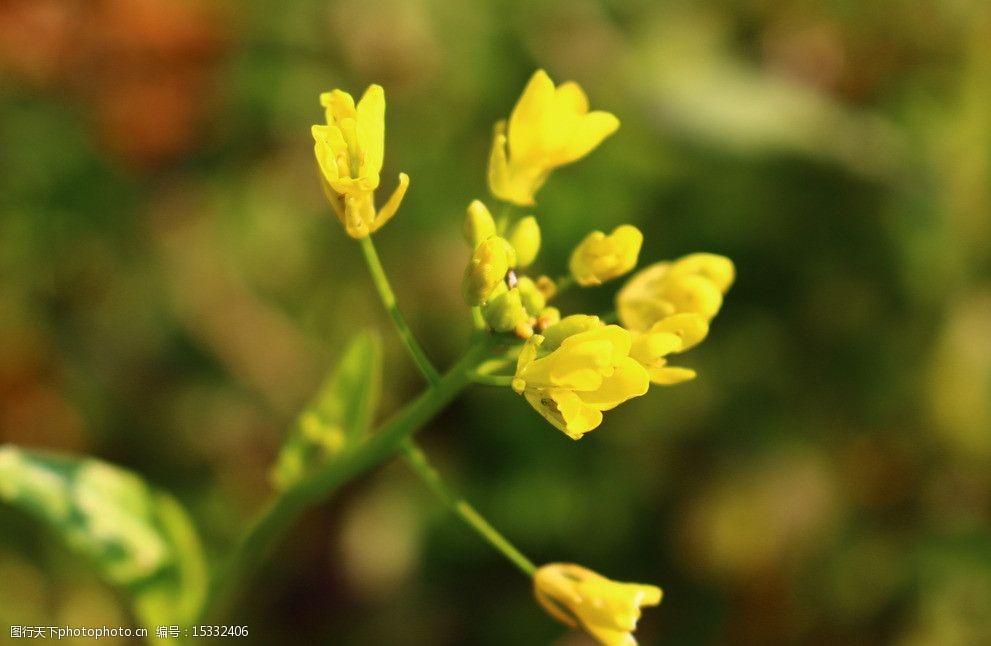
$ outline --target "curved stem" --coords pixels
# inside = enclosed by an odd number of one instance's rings
[[[526,575],[532,577],[536,570],[536,566],[478,513],[469,503],[452,492],[443,481],[437,471],[428,461],[422,450],[409,442],[403,448],[408,463],[433,492],[447,505],[450,510],[470,526]]]
[[[400,444],[403,456],[411,468],[440,499],[458,516],[527,575],[532,576],[536,569],[534,565],[467,502],[454,494],[443,481],[440,475],[429,463],[425,453],[408,437]],[[360,240],[373,279],[383,304],[388,311],[400,336],[410,355],[433,390],[440,386],[437,373],[414,336],[397,304],[395,296],[370,236]],[[471,381],[503,386],[511,384],[512,377],[501,377],[480,374],[474,369],[468,376]],[[477,325],[480,313],[476,307],[473,311]]]
[[[370,236],[360,239],[361,247],[373,281],[381,299],[393,322],[404,344],[420,371],[431,385],[438,383],[440,376],[413,334],[397,304],[395,296]]]

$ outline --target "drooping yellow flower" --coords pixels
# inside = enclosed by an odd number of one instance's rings
[[[663,594],[661,589],[652,585],[615,582],[588,569],[574,564],[556,563],[542,566],[534,575],[534,591],[537,600],[551,616],[573,628],[581,627],[604,646],[633,646],[637,643],[632,634],[641,615],[641,608],[659,605]]]
[[[709,321],[719,312],[725,294],[734,280],[735,272],[733,263],[726,257],[705,253],[695,253],[672,262],[667,261],[656,263],[636,273],[617,294],[616,300],[618,317],[623,326],[636,332],[646,332],[657,322],[677,313],[695,313]]]
[[[616,325],[604,325],[595,317],[584,317],[588,325],[574,325],[574,317],[568,317],[545,331],[549,338],[557,338],[555,327],[564,326],[568,329],[583,330],[561,339],[560,346],[543,348],[551,352],[539,357],[546,337],[536,334],[529,338],[520,353],[512,386],[517,393],[524,395],[530,405],[556,427],[576,441],[601,424],[603,411],[609,410],[630,399],[645,394],[649,386],[649,375],[646,369],[630,356],[632,337],[628,331]]]
[[[554,168],[576,161],[589,153],[618,128],[619,120],[610,113],[602,111],[590,111],[587,97],[579,85],[569,81],[556,87],[544,70],[538,70],[531,78],[508,120],[497,123],[489,164],[488,177],[490,189],[494,195],[503,200],[524,206],[533,204],[535,195]]]
[[[569,268],[572,275],[580,286],[595,286],[622,275],[635,268],[643,240],[643,234],[633,225],[619,225],[608,236],[600,231],[593,231],[575,248],[570,257]]]
[[[370,85],[356,106],[353,97],[348,93],[338,89],[321,94],[320,101],[326,112],[326,125],[312,125],[315,155],[321,172],[324,190],[337,216],[350,236],[357,239],[365,237],[378,230],[395,215],[409,185],[409,177],[404,173],[399,173],[399,185],[381,209],[376,209],[374,192],[379,185],[384,156],[385,106],[384,90],[378,85]]]
[[[696,374],[694,370],[668,365],[666,357],[671,354],[683,352],[693,347],[702,341],[708,333],[709,326],[705,318],[696,313],[682,313],[673,315],[655,323],[646,333],[634,333],[630,355],[649,371],[651,382],[660,385],[672,385],[695,378]]]

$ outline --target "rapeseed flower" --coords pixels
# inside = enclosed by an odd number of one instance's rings
[[[621,225],[608,235],[600,231],[593,231],[575,248],[570,257],[569,268],[573,277],[580,286],[598,285],[627,273],[636,265],[643,240],[643,234],[633,225]]]
[[[564,319],[546,330],[547,337],[536,333],[528,339],[520,353],[512,386],[517,393],[524,395],[530,405],[553,425],[576,441],[601,424],[603,411],[607,411],[632,398],[643,395],[648,390],[650,377],[646,368],[630,356],[633,339],[628,331],[616,325],[603,325],[596,317],[577,315]],[[558,341],[557,327],[577,331]],[[552,342],[542,348],[548,337]]]
[[[374,191],[378,188],[384,158],[385,104],[384,91],[380,85],[370,85],[356,106],[351,94],[338,89],[321,94],[320,100],[326,114],[326,125],[313,125],[311,129],[314,140],[314,152],[321,172],[323,188],[337,216],[350,236],[357,239],[363,238],[378,230],[395,215],[409,185],[409,177],[404,173],[399,173],[399,185],[381,209],[375,207]]]
[[[488,178],[490,189],[497,198],[522,206],[533,205],[536,192],[543,186],[553,168],[574,162],[588,154],[619,127],[619,120],[610,113],[602,111],[590,111],[587,96],[579,85],[571,81],[556,86],[544,70],[538,70],[531,78],[507,121],[499,121],[496,127],[489,163]]]
[[[632,634],[641,615],[641,608],[659,605],[663,594],[661,589],[652,585],[615,582],[588,569],[574,564],[554,563],[539,567],[533,578],[536,599],[550,615],[572,628],[580,627],[604,646],[632,646],[637,643]]]

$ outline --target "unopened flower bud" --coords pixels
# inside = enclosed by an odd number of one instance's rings
[[[600,231],[593,231],[576,247],[571,256],[569,266],[572,275],[580,286],[589,286],[598,285],[624,274],[631,270],[636,264],[644,236],[637,228],[630,225],[620,225],[608,236]]]
[[[464,296],[469,305],[480,305],[488,299],[491,292],[499,285],[504,285],[504,279],[509,269],[515,266],[515,252],[505,239],[497,236],[493,236],[481,242],[474,252],[466,269],[463,285]]]
[[[496,235],[496,225],[488,209],[485,204],[478,200],[473,200],[468,207],[467,213],[463,226],[463,234],[466,240],[471,246],[472,249],[477,248],[482,242],[491,237]]]
[[[518,264],[521,268],[529,266],[535,259],[538,254],[541,243],[541,232],[535,217],[531,215],[523,218],[514,224],[508,233],[507,238],[516,251]]]
[[[518,288],[509,289],[505,288],[495,290],[495,294],[483,307],[483,316],[492,330],[499,332],[506,332],[511,331],[528,322],[529,316],[521,301],[520,293]]]

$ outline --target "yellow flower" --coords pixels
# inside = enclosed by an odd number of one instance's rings
[[[618,293],[616,300],[618,317],[623,326],[633,331],[646,332],[657,322],[671,315],[685,312],[698,314],[708,322],[719,312],[725,294],[734,280],[735,272],[733,262],[722,256],[705,253],[695,253],[672,262],[661,262],[653,264],[635,274]]]
[[[628,331],[616,325],[605,326],[595,317],[584,317],[588,325],[574,325],[574,317],[568,317],[545,331],[549,338],[556,339],[555,327],[563,326],[567,329],[583,330],[565,337],[557,347],[544,347],[545,336],[535,334],[529,338],[520,353],[512,386],[517,393],[524,395],[530,405],[556,427],[576,441],[601,424],[603,411],[609,410],[630,399],[644,394],[649,388],[649,375],[646,369],[630,356],[632,338]],[[538,357],[542,350],[550,352]]]
[[[497,124],[489,163],[488,177],[490,189],[494,195],[503,200],[524,206],[533,204],[535,195],[554,168],[576,161],[589,153],[618,128],[620,121],[611,113],[600,111],[589,112],[588,99],[580,86],[573,82],[567,82],[556,87],[544,70],[538,70],[532,77],[512,112],[508,124],[503,120]]]
[[[321,172],[323,188],[336,214],[351,237],[359,239],[367,236],[381,228],[396,212],[408,187],[409,177],[404,173],[399,173],[399,184],[390,198],[380,210],[375,207],[374,192],[379,185],[384,155],[385,104],[384,91],[380,85],[370,85],[356,106],[353,97],[348,93],[337,89],[320,95],[320,100],[326,111],[326,125],[315,125],[311,128],[314,141],[314,151]]]
[[[570,258],[569,267],[571,273],[580,286],[594,286],[620,276],[631,270],[636,264],[643,240],[643,234],[633,225],[620,225],[608,236],[600,231],[592,231],[574,250]]]
[[[581,627],[604,646],[633,646],[637,643],[632,634],[641,615],[641,608],[659,605],[663,594],[661,589],[651,585],[615,582],[583,567],[573,564],[555,563],[542,566],[534,575],[534,591],[537,600],[551,616],[574,628]]]
[[[646,368],[650,375],[651,382],[660,385],[671,385],[693,379],[696,375],[695,370],[667,365],[667,355],[686,351],[701,342],[708,333],[708,322],[701,316],[694,313],[682,313],[673,315],[657,322],[646,333],[634,333],[630,356]]]

